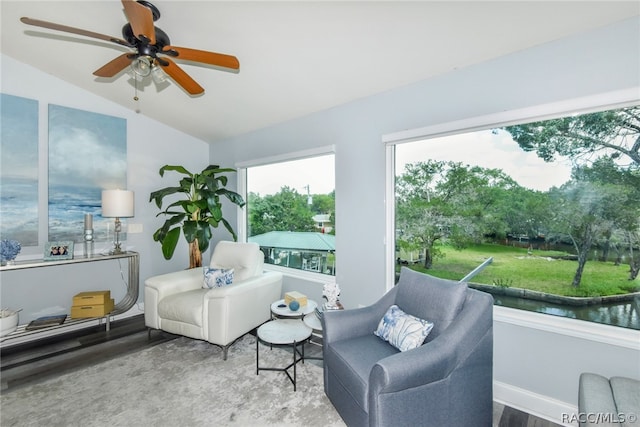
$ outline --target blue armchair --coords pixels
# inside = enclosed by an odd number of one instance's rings
[[[493,298],[488,294],[468,288],[466,284],[437,278],[405,268],[401,270],[399,283],[372,306],[357,309],[325,312],[323,317],[324,385],[326,394],[348,426],[491,426],[493,406],[492,382],[493,370]],[[394,303],[407,314],[433,322],[433,328],[422,345],[414,349],[402,352],[374,334],[380,320]]]

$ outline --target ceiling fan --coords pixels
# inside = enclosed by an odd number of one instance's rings
[[[100,77],[113,77],[128,66],[132,66],[134,72],[141,76],[149,75],[154,69],[159,67],[187,92],[192,95],[204,94],[204,89],[171,59],[190,61],[225,68],[231,70],[239,70],[239,62],[235,56],[175,46],[171,45],[168,35],[159,28],[154,26],[154,22],[160,17],[160,12],[154,5],[147,1],[141,0],[121,0],[128,20],[122,29],[123,39],[72,27],[26,17],[22,17],[21,21],[26,24],[85,36],[103,40],[127,47],[135,50],[135,52],[122,54],[92,73]]]

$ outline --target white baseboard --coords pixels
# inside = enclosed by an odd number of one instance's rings
[[[494,401],[511,407],[564,426],[578,427],[577,422],[567,422],[572,420],[572,415],[578,413],[578,408],[570,404],[514,386],[504,383],[498,381],[494,381],[493,386]]]

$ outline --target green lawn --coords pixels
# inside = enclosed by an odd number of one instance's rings
[[[432,269],[426,270],[419,264],[413,264],[412,268],[438,277],[459,280],[488,258],[493,256],[493,262],[470,281],[477,283],[491,284],[528,289],[565,296],[600,296],[622,294],[640,291],[640,280],[628,281],[629,267],[626,263],[616,266],[610,262],[588,261],[584,270],[581,283],[578,288],[572,288],[571,283],[577,267],[577,261],[559,260],[548,257],[565,254],[560,252],[533,250],[529,256],[527,249],[491,244],[482,244],[462,250],[456,250],[446,246],[440,248],[446,256],[436,259]]]

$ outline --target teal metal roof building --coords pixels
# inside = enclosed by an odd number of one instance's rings
[[[335,236],[316,232],[302,232],[273,231],[266,233],[249,237],[247,241],[258,243],[265,256],[265,262],[270,264],[333,275],[335,274]]]
[[[266,233],[254,236],[248,238],[248,241],[257,243],[262,247],[267,247],[287,249],[295,249],[307,251],[314,251],[329,252],[335,251],[335,236],[316,232],[299,232],[277,231],[272,231]]]

